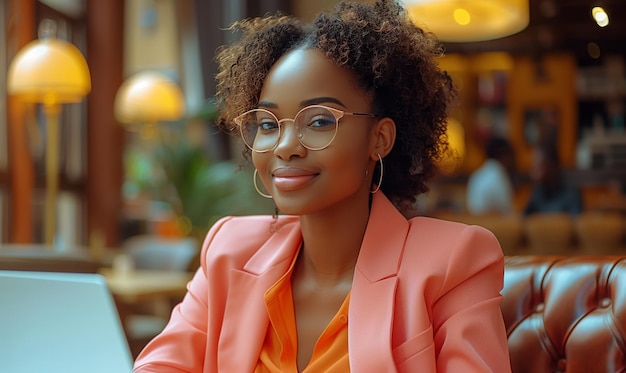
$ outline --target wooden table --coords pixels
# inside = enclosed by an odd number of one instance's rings
[[[123,327],[131,350],[134,357],[141,351],[148,341],[161,331],[168,319],[173,306],[183,298],[186,292],[187,283],[192,279],[194,273],[177,271],[132,269],[123,270],[106,267],[98,271],[104,277],[114,298]]]
[[[110,268],[102,268],[99,271],[105,278],[113,296],[118,300],[128,304],[137,303],[157,298],[182,298],[186,292],[186,286],[193,276],[193,273],[177,271],[149,270],[137,270],[121,271]]]

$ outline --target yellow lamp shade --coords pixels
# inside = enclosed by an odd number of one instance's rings
[[[527,27],[529,22],[529,0],[404,0],[405,7],[415,23],[421,27],[436,34],[440,40],[452,42],[467,42],[491,40],[508,36],[521,31]]]
[[[130,124],[152,124],[163,121],[173,121],[181,119],[185,112],[184,98],[180,88],[175,82],[166,76],[158,72],[145,71],[136,74],[127,79],[121,86],[116,94],[115,103],[115,116],[121,123]]]
[[[53,38],[45,38],[32,41],[19,51],[9,66],[7,81],[7,94],[19,96],[26,102],[35,102],[53,105],[63,103],[73,103],[80,102],[91,89],[90,75],[88,66],[81,52],[72,44],[64,40]]]

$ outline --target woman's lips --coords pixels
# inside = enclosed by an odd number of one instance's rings
[[[278,190],[285,191],[289,191],[298,189],[303,187],[311,182],[318,174],[310,171],[299,169],[286,169],[283,168],[274,170],[273,175],[273,181],[274,185]]]

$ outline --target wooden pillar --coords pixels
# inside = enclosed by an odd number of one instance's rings
[[[124,0],[88,0],[87,5],[87,61],[90,68],[92,83],[92,90],[88,97],[88,107],[87,120],[88,128],[87,151],[87,231],[89,241],[112,247],[118,246],[120,238],[120,224],[123,202],[121,191],[123,175],[124,130],[114,119],[114,101],[116,93],[123,80],[123,76]]]
[[[228,27],[231,22],[224,20],[224,15],[228,7],[232,7],[234,2],[227,4],[225,0],[194,0],[193,5],[195,9],[196,21],[198,36],[199,50],[203,80],[203,84],[205,99],[211,98],[215,95],[216,87],[214,77],[217,72],[217,63],[214,61],[216,49],[224,43],[224,33],[223,28]],[[230,139],[226,134],[221,132],[215,128],[211,128],[209,132],[208,147],[212,160],[219,161],[227,160],[231,158]],[[214,123],[207,123],[208,126],[214,126]]]
[[[29,150],[26,128],[27,117],[25,104],[15,97],[7,97],[7,125],[9,166],[10,194],[10,241],[16,243],[30,243],[33,239],[33,221],[32,206],[34,183],[34,169],[32,156]],[[6,34],[7,46],[7,61],[11,62],[16,53],[26,44],[36,38],[35,13],[35,0],[9,0],[8,5],[8,18]]]

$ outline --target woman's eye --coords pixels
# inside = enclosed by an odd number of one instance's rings
[[[261,120],[258,125],[261,130],[264,131],[270,131],[274,130],[278,128],[278,124],[276,121],[270,120]]]
[[[334,117],[320,116],[316,116],[318,117],[313,117],[309,122],[308,127],[322,127],[331,126],[335,124],[335,120]]]

